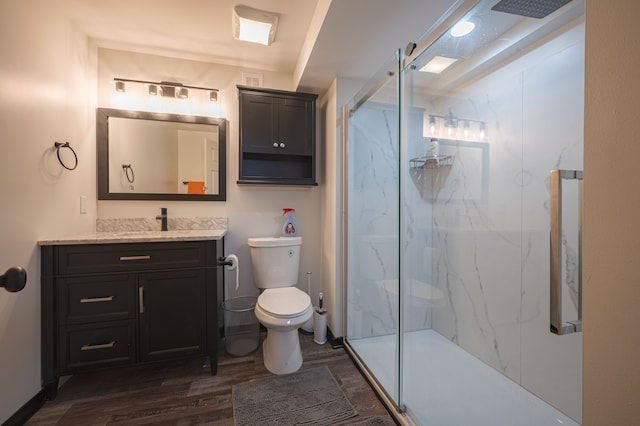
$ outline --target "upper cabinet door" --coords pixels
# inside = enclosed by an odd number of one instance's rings
[[[312,135],[312,126],[311,103],[306,100],[300,100],[294,99],[282,98],[278,100],[278,127],[279,147],[285,154],[300,155],[312,155],[313,144]]]
[[[277,142],[276,123],[277,116],[275,103],[276,99],[268,96],[241,93],[240,98],[240,112],[242,149],[244,152],[263,153],[278,153],[278,145],[274,146]]]

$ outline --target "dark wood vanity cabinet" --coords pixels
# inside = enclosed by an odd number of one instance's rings
[[[115,367],[192,356],[208,356],[212,374],[216,374],[218,338],[217,285],[222,283],[222,268],[217,266],[217,256],[223,253],[222,240],[138,243],[51,245],[41,247],[42,274],[42,371],[46,397],[55,398],[59,376],[108,367]]]
[[[317,185],[315,178],[315,101],[318,95],[267,89],[238,86],[239,95],[240,147],[239,184]]]

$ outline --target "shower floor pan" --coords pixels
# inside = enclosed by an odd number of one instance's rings
[[[576,422],[542,400],[439,334],[431,329],[405,333],[406,362],[403,367],[405,380],[403,394],[403,401],[411,418],[419,425],[484,426],[516,425],[521,426],[579,426]],[[390,335],[348,341],[350,345],[386,390],[394,390],[394,380],[396,336]]]

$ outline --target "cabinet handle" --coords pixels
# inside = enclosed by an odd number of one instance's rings
[[[276,142],[274,142],[273,145],[274,148],[278,148],[279,144]]]
[[[282,141],[279,146],[280,148],[284,149],[285,147],[285,145]]]
[[[93,350],[104,349],[113,348],[116,342],[114,341],[110,341],[112,342],[97,344],[90,344],[81,346],[81,350],[84,351]]]
[[[89,303],[104,302],[108,302],[113,301],[113,300],[115,296],[108,296],[106,297],[100,297],[84,298],[80,299],[80,303]]]
[[[555,334],[563,335],[582,331],[582,244],[581,240],[582,230],[582,206],[583,192],[582,187],[583,171],[565,170],[551,170],[550,175],[550,301],[550,331]],[[563,321],[562,308],[562,261],[562,179],[567,180],[574,179],[578,180],[578,197],[579,201],[578,214],[578,305],[577,320]]]
[[[139,313],[144,313],[144,288],[145,287],[141,286],[139,288]]]
[[[137,256],[120,256],[119,260],[124,261],[144,260],[148,260],[152,258],[151,257],[150,255],[139,255]]]

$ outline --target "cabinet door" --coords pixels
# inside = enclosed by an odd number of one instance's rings
[[[292,155],[312,155],[313,146],[312,139],[312,125],[311,102],[304,100],[282,98],[278,100],[278,142],[282,153]]]
[[[138,298],[140,337],[140,356],[142,361],[148,361],[204,353],[206,349],[206,278],[204,269],[139,274],[138,283]]]
[[[276,134],[276,111],[275,100],[272,96],[267,96],[248,94],[240,94],[240,130],[241,152],[279,154],[279,147]]]

